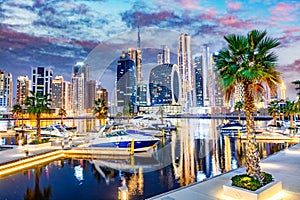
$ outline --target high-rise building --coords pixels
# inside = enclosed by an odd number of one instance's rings
[[[90,80],[85,82],[85,108],[87,112],[92,112],[92,110],[94,106],[94,101],[96,98],[96,81],[94,80]]]
[[[11,108],[13,105],[13,100],[12,96],[13,94],[12,90],[13,88],[12,79],[12,75],[11,73],[7,73],[7,74],[3,71],[0,70],[0,107],[9,108]]]
[[[211,106],[210,103],[210,90],[209,86],[211,81],[210,80],[209,71],[210,67],[211,69],[210,56],[211,58],[210,53],[208,45],[204,45],[201,47],[202,63],[202,69],[203,87],[203,98],[204,106]]]
[[[181,89],[180,91],[180,79],[179,70],[177,66],[178,65],[170,64],[161,64],[163,65],[159,65],[151,70],[149,80],[150,105],[164,105],[177,104],[179,101]]]
[[[96,99],[101,99],[105,100],[106,104],[107,107],[108,105],[108,94],[107,90],[100,85],[98,85],[96,89]]]
[[[137,106],[147,106],[147,84],[138,84],[137,87]]]
[[[158,65],[165,64],[170,64],[170,49],[165,45],[163,45],[163,47],[162,52],[159,52],[158,55]]]
[[[85,97],[84,88],[84,74],[82,73],[83,74],[72,75],[71,81],[72,89],[71,93],[72,95],[72,108],[74,113],[81,114],[84,112],[84,95]]]
[[[52,101],[52,106],[55,108],[63,108],[66,110],[70,110],[71,108],[71,83],[67,81],[64,81],[63,76],[59,76],[61,75],[57,76],[52,81],[52,93],[51,97]]]
[[[195,71],[195,93],[196,103],[196,107],[202,107],[204,106],[203,93],[203,61],[202,63],[203,56],[201,55],[202,56],[197,56],[194,58],[193,67]]]
[[[116,88],[118,89],[116,90],[117,96],[117,106],[120,106],[129,105],[133,110],[136,105],[136,75],[135,64],[134,60],[132,60],[130,55],[127,53],[123,52],[118,61],[117,72]]]
[[[186,34],[181,33],[179,36],[178,45],[178,65],[180,73],[181,81],[180,79],[181,85],[181,92],[180,103],[182,106],[184,111],[187,112],[190,107],[194,106],[195,102],[194,83],[194,72],[192,66],[191,57],[190,36]]]
[[[57,108],[64,107],[63,104],[63,95],[64,81],[62,76],[56,76],[55,79],[52,80],[52,92],[51,96],[52,102],[52,107]]]
[[[28,76],[19,76],[17,77],[16,96],[16,103],[22,106],[23,104],[24,106],[24,102],[26,98],[26,97],[30,95],[31,87],[31,81],[30,81]]]
[[[31,77],[32,83],[32,91],[35,93],[39,92],[41,96],[43,96],[47,94],[51,95],[52,91],[51,85],[53,73],[51,67],[32,67],[32,79]]]
[[[134,61],[136,73],[136,82],[137,84],[141,83],[142,79],[142,53],[140,49],[135,50],[137,49],[128,48],[127,53],[129,55],[130,59]]]
[[[72,102],[73,107],[72,107],[74,112],[81,112],[85,111],[90,112],[94,105],[95,96],[96,92],[96,82],[91,80],[89,80],[89,67],[86,63],[82,62],[78,62],[73,66],[72,73],[72,98],[73,104]]]

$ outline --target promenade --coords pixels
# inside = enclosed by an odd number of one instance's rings
[[[272,174],[275,179],[282,181],[282,191],[277,194],[270,199],[273,200],[300,200],[300,172],[299,174],[300,166],[300,144],[297,145],[279,152],[266,158],[261,160],[261,165],[262,171]],[[218,200],[226,200],[231,199],[223,195],[223,185],[230,182],[231,177],[236,176],[234,175],[245,173],[245,167],[239,168],[210,179],[206,181],[197,183],[184,187],[159,195],[153,197],[148,200],[152,200]]]

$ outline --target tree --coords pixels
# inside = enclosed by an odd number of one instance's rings
[[[280,108],[278,102],[279,101],[275,101],[275,99],[273,102],[272,100],[268,106],[267,111],[268,109],[268,114],[272,116],[273,118],[273,122],[274,126],[277,126],[277,116],[280,115]]]
[[[243,110],[244,105],[242,101],[237,101],[234,107],[235,110],[238,110],[238,120],[240,123],[240,115],[242,108]]]
[[[12,112],[14,116],[15,114],[16,118],[16,126],[19,126],[19,122],[18,119],[20,114],[23,114],[23,108],[20,106],[22,105],[16,104],[14,106],[13,104]]]
[[[123,115],[127,117],[127,120],[129,124],[129,119],[131,112],[131,110],[130,105],[124,105],[123,108]]]
[[[35,115],[37,127],[37,131],[36,135],[38,140],[41,140],[41,128],[40,124],[41,118],[42,113],[51,113],[50,105],[52,100],[49,98],[47,97],[50,95],[41,96],[41,94],[37,92],[35,94],[32,90],[31,92],[30,90],[31,96],[27,96],[24,102],[24,103],[27,108],[27,112],[32,115]]]
[[[66,117],[67,114],[65,109],[61,107],[59,110],[58,114],[61,118],[61,125],[63,125],[63,118]]]
[[[107,108],[105,100],[104,100],[100,98],[98,98],[98,99],[94,101],[94,105],[95,105],[93,112],[95,116],[96,114],[96,116],[99,121],[101,127],[102,123],[102,122],[108,114],[108,108]]]
[[[286,101],[285,105],[283,109],[283,112],[284,116],[289,116],[290,120],[290,127],[293,128],[294,128],[294,115],[298,113],[298,111],[297,104],[293,101],[288,101],[290,100]]]
[[[214,59],[216,66],[221,86],[225,89],[225,98],[228,103],[234,91],[236,84],[242,84],[244,95],[244,108],[246,115],[246,129],[247,137],[246,160],[246,171],[247,175],[254,177],[262,183],[263,182],[263,178],[261,174],[260,163],[260,157],[255,136],[254,123],[254,113],[255,107],[254,100],[256,92],[260,92],[264,89],[263,84],[264,82],[268,88],[269,87],[272,94],[274,94],[277,83],[281,83],[280,74],[276,69],[277,56],[271,50],[280,44],[279,40],[268,37],[266,31],[253,30],[248,32],[247,36],[234,34],[224,36],[224,38],[228,44],[227,48],[220,50],[219,53],[214,55]]]
[[[292,82],[294,84],[298,86],[295,88],[297,92],[298,97],[298,101],[300,101],[300,80],[296,80]]]

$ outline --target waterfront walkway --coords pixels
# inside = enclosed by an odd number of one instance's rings
[[[297,145],[279,152],[266,158],[261,160],[261,165],[262,171],[272,174],[275,179],[282,181],[282,191],[277,194],[270,199],[273,200],[299,200],[300,198],[300,144]],[[184,187],[150,198],[152,200],[218,200],[226,200],[231,199],[223,195],[223,185],[230,182],[231,177],[236,175],[245,173],[245,167],[242,167],[220,175],[203,182],[196,183],[189,186]]]

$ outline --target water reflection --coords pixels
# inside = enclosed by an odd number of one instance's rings
[[[36,166],[38,167],[34,168],[34,175],[35,177],[34,188],[31,188],[27,187],[26,192],[24,195],[24,200],[49,200],[51,196],[52,192],[51,186],[45,186],[42,190],[40,187],[40,177],[42,170],[42,166]],[[30,175],[30,170],[29,173],[28,171],[29,175]]]
[[[71,199],[118,199],[118,189],[121,185],[121,180],[125,179],[128,190],[128,197],[131,199],[144,199],[183,186],[210,178],[224,172],[237,168],[245,163],[245,157],[246,141],[237,138],[220,135],[216,128],[223,120],[185,119],[174,119],[179,120],[178,124],[180,125],[177,132],[168,137],[164,138],[158,145],[158,149],[151,154],[135,154],[134,156],[99,158],[91,160],[74,158],[60,159],[47,164],[39,169],[30,170],[25,172],[27,180],[24,180],[24,172],[10,176],[1,178],[0,185],[0,199],[17,199],[39,197],[47,199],[50,193],[51,199],[60,199],[64,198]],[[289,146],[291,143],[278,143],[278,141],[260,142],[259,140],[258,145],[261,157],[265,157]],[[80,128],[84,128],[79,124],[86,125],[86,131],[89,126],[93,126],[94,122],[86,121],[75,124]],[[22,196],[15,197],[10,194],[14,189],[16,194],[21,192]],[[15,184],[14,179],[21,183],[18,188],[13,187]],[[35,176],[34,180],[30,178],[33,172]],[[32,181],[34,181],[34,187],[32,189]],[[175,125],[177,121],[172,121]]]

